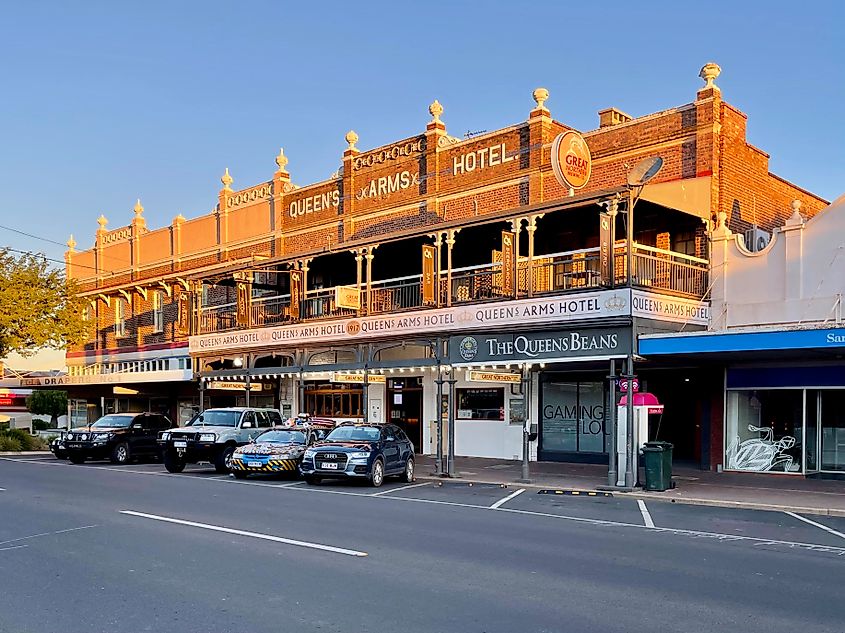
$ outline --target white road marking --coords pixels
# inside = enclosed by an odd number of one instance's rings
[[[214,531],[271,541],[296,546],[352,556],[357,557],[365,557],[369,555],[365,552],[342,548],[311,542],[302,541],[281,537],[202,523],[157,515],[122,509],[121,514],[150,519],[170,523]]]
[[[428,486],[430,482],[423,482],[425,483],[411,484],[407,485],[396,488],[389,489],[378,492],[369,495],[367,496],[375,497],[385,495],[391,493],[418,487]]]
[[[503,498],[497,501],[490,506],[490,509],[497,509],[507,502],[521,494],[526,491],[524,489],[519,489],[514,492]]]
[[[845,534],[829,527],[811,520],[792,512],[787,511],[784,513],[806,523],[814,526],[825,531],[841,538],[845,539]]]
[[[6,489],[4,488],[0,488],[0,491],[6,491]]]
[[[499,512],[507,512],[530,516],[536,516],[603,526],[642,529],[647,529],[653,533],[660,532],[697,538],[710,538],[722,541],[749,541],[757,545],[775,545],[829,553],[845,558],[845,547],[828,546],[811,543],[786,541],[728,534],[661,527],[647,528],[643,525],[604,520],[498,507]],[[275,488],[284,488],[285,490],[372,498],[372,494],[322,489],[318,487],[297,485],[292,487],[224,479],[193,478],[194,481],[224,482],[245,485],[260,485]],[[393,496],[377,497],[381,499],[476,509],[490,510],[489,506],[436,500]],[[182,477],[184,475],[104,467],[91,467],[90,469],[100,469],[137,474],[173,477]],[[4,457],[0,457],[1,460],[31,463],[32,460],[24,460]],[[46,465],[69,466],[61,463],[50,463]]]
[[[50,532],[36,534],[0,542],[0,546],[20,541],[46,536],[56,535],[76,531],[98,527],[97,525],[88,525],[79,527],[66,529]]]
[[[0,548],[0,551],[6,551],[11,550],[25,548],[29,546],[27,545],[19,545],[15,546],[8,547],[2,548]]]
[[[649,511],[644,501],[639,499],[638,498],[637,502],[640,511],[643,517],[645,527],[650,528],[654,528],[655,526]]]

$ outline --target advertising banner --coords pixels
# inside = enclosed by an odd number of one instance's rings
[[[501,247],[502,257],[502,276],[501,285],[502,295],[511,297],[515,296],[516,250],[516,236],[514,232],[508,231],[502,231],[502,243]]]
[[[422,303],[425,305],[430,305],[436,302],[435,295],[435,261],[437,249],[431,245],[422,245]]]
[[[290,299],[289,314],[292,319],[300,319],[300,305],[303,289],[303,272],[300,270],[290,270]]]

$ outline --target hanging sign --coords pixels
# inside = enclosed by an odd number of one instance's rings
[[[213,381],[209,381],[205,384],[207,389],[234,391],[245,391],[248,387],[250,391],[259,391],[266,390],[268,391],[272,389],[272,385],[268,383],[259,383],[251,382],[247,388],[247,383],[243,382]]]
[[[356,384],[364,384],[364,374],[333,372],[331,378],[331,382],[335,383]],[[385,375],[381,374],[368,374],[367,378],[367,382],[371,384],[383,384],[387,381]]]
[[[245,281],[237,281],[237,322],[239,326],[249,326],[251,321],[251,305],[252,283]]]
[[[341,308],[355,309],[356,310],[360,309],[360,293],[357,287],[339,286],[335,288],[335,303],[336,307]]]
[[[559,183],[563,186],[575,190],[583,188],[587,183],[591,174],[591,155],[588,145],[582,136],[576,132],[571,130],[558,135],[555,139],[552,146],[551,159],[554,174]]]
[[[189,292],[185,290],[183,290],[178,293],[178,310],[177,331],[179,335],[185,336],[190,334],[191,306],[191,296]]]
[[[600,229],[599,234],[599,259],[600,281],[601,285],[607,285],[612,281],[611,260],[611,225],[613,218],[607,213],[600,213],[599,216]]]
[[[300,319],[300,303],[302,295],[303,285],[303,272],[300,270],[290,270],[290,299],[289,314],[292,319]]]
[[[522,380],[522,375],[515,373],[493,372],[477,371],[468,371],[467,380],[471,382],[487,382],[508,383],[519,384]]]
[[[422,301],[424,305],[429,305],[435,303],[435,259],[437,249],[431,245],[422,245]]]
[[[509,231],[502,231],[502,277],[501,286],[503,295],[511,297],[515,295],[516,248],[516,233]]]

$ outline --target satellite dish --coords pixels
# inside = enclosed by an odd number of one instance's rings
[[[656,176],[663,166],[663,158],[658,156],[644,159],[638,162],[627,175],[627,182],[629,186],[643,186]]]

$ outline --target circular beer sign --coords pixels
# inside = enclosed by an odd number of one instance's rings
[[[552,147],[551,159],[554,173],[558,181],[562,186],[573,189],[582,189],[587,183],[591,174],[591,156],[589,148],[583,137],[575,131],[568,131],[557,136],[554,141]]]

